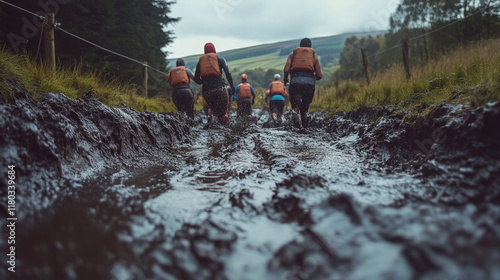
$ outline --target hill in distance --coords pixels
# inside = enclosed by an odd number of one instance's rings
[[[220,55],[225,58],[232,73],[242,73],[246,71],[258,69],[266,70],[273,69],[282,70],[286,61],[287,57],[295,48],[299,46],[300,39],[278,42],[276,43],[266,44],[219,52]],[[383,35],[386,31],[373,31],[375,32],[355,33],[348,33],[325,37],[311,38],[313,47],[320,59],[323,69],[327,70],[332,70],[338,65],[338,61],[346,39],[353,36],[362,37]],[[186,61],[186,66],[194,71],[201,54],[182,58]],[[169,59],[169,66],[174,68],[177,58],[173,59]]]

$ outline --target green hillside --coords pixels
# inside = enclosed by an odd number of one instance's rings
[[[221,52],[219,54],[226,59],[232,72],[236,74],[242,72],[250,70],[259,69],[265,70],[272,69],[277,69],[282,70],[288,55],[299,45],[300,39],[293,40],[261,45],[238,49]],[[338,65],[338,60],[346,39],[352,36],[356,36],[361,37],[370,35],[375,36],[386,33],[383,31],[366,33],[349,33],[327,37],[311,38],[313,47],[320,58],[322,65],[325,70],[332,68]],[[187,67],[194,70],[201,54],[197,54],[189,57],[184,57]],[[169,60],[169,65],[173,67],[177,58]]]

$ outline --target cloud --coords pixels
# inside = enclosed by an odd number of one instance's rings
[[[172,6],[172,16],[182,18],[180,22],[172,26],[176,37],[173,44],[167,47],[167,51],[173,52],[172,57],[201,53],[200,51],[190,52],[196,49],[202,49],[205,41],[220,41],[220,49],[224,50],[258,44],[308,37],[330,36],[347,32],[366,31],[377,29],[385,29],[388,25],[388,17],[399,1],[375,0],[353,0],[349,1],[341,0],[311,0],[307,1],[289,0],[276,0],[272,1],[260,0],[247,1],[239,0],[182,0]],[[192,44],[201,45],[196,47]]]

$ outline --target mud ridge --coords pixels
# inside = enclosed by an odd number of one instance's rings
[[[324,123],[326,130],[340,137],[352,134],[359,135],[358,149],[374,157],[385,158],[385,163],[392,168],[398,168],[398,170],[419,170],[427,173],[432,172],[424,167],[430,162],[449,163],[471,158],[498,159],[500,155],[500,130],[498,126],[500,119],[500,103],[493,104],[483,107],[471,107],[463,105],[452,105],[443,103],[431,109],[426,113],[413,116],[412,112],[404,112],[389,108],[368,108],[356,110],[352,112],[335,116]]]
[[[47,207],[52,199],[62,192],[70,192],[76,181],[91,179],[99,173],[110,169],[129,168],[142,168],[158,164],[167,165],[171,162],[171,150],[173,143],[180,141],[189,141],[191,130],[187,119],[172,115],[147,112],[138,112],[132,109],[110,108],[89,95],[82,99],[73,100],[62,94],[42,94],[40,100],[36,101],[26,96],[19,96],[12,104],[0,105],[0,130],[3,135],[0,140],[1,166],[15,165],[17,176],[18,191],[17,202],[24,205],[18,209],[34,209]],[[2,199],[7,196],[2,194]]]

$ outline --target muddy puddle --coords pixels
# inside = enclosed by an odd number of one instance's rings
[[[449,186],[448,180],[467,181],[467,172],[442,173],[437,176],[423,176],[421,171],[402,171],[386,164],[384,156],[374,156],[372,151],[360,148],[361,133],[334,130],[318,115],[310,128],[298,130],[289,126],[267,128],[268,114],[256,109],[250,119],[233,121],[227,126],[207,125],[205,117],[197,116],[188,138],[173,143],[166,158],[157,164],[138,167],[127,166],[96,172],[94,176],[68,181],[71,192],[61,192],[49,206],[27,214],[18,231],[18,271],[12,279],[285,279],[439,279],[447,280],[470,279],[500,279],[500,206],[497,181],[487,181],[478,191],[465,183],[463,188]],[[452,167],[434,161],[434,167],[444,169]],[[492,188],[491,197],[484,194],[484,188]]]

